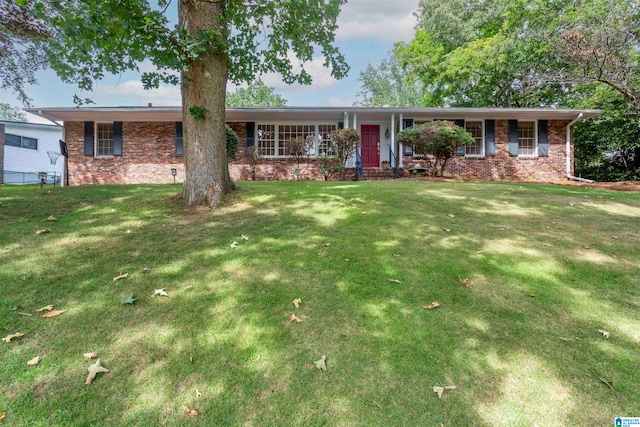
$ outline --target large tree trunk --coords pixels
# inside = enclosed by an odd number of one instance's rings
[[[222,53],[208,53],[190,62],[188,71],[182,71],[182,105],[185,175],[183,198],[186,206],[201,205],[216,206],[223,196],[233,190],[233,184],[229,174],[226,153],[225,130],[225,100],[228,71],[227,57]],[[179,25],[191,35],[203,30],[224,30],[224,22],[222,16],[227,1],[179,0]],[[200,110],[204,115],[194,114],[190,109]]]

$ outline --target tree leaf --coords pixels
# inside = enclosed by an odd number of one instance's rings
[[[239,244],[237,241],[233,241],[230,245],[231,248],[235,249]]]
[[[437,393],[438,397],[441,399],[444,391],[444,387],[438,386],[433,386],[432,390]]]
[[[146,267],[142,269],[142,273],[145,274],[149,273],[150,271],[150,269]]]
[[[51,216],[47,217],[44,221],[50,222],[54,222],[58,220],[57,219],[55,216]]]
[[[128,273],[124,273],[123,275],[121,272],[121,274],[113,278],[113,282],[115,282],[128,277]]]
[[[132,305],[136,303],[137,299],[135,296],[132,295],[124,299],[123,303]]]
[[[88,352],[90,353],[85,353],[84,352],[83,357],[89,359],[93,359],[98,357],[97,353],[93,352]]]
[[[28,367],[29,366],[33,366],[38,364],[40,360],[40,358],[41,357],[37,356],[27,362]]]
[[[615,392],[615,388],[614,390],[612,381],[610,381],[606,379],[601,377],[602,378],[599,378],[600,381],[608,386],[611,390]]]
[[[290,322],[294,321],[298,323],[304,322],[303,321],[303,320],[299,318],[293,313],[290,315],[289,322]]]
[[[182,405],[182,408],[185,413],[186,414],[193,418],[194,417],[198,415],[198,413],[195,409],[191,409],[184,405]]]
[[[608,339],[610,335],[611,334],[607,331],[602,329],[598,329],[598,332],[602,334],[603,338]]]
[[[166,289],[164,288],[160,289],[156,289],[153,294],[152,297],[159,296],[169,297],[170,296],[166,293]]]
[[[388,279],[388,281],[394,283],[399,284],[403,283],[399,280],[395,279]]]
[[[453,218],[455,218],[455,215],[453,214],[448,214],[448,217]]]
[[[470,286],[469,279],[467,278],[462,279],[464,278],[459,277],[459,281],[463,284],[464,287],[468,287]]]
[[[56,310],[45,313],[41,317],[45,318],[49,318],[56,317],[60,315],[65,312],[67,311],[65,310]]]
[[[89,372],[85,383],[86,385],[90,385],[98,373],[105,373],[110,371],[101,365],[101,363],[100,359],[97,359],[95,363],[89,366],[88,370]]]
[[[314,362],[315,367],[320,370],[327,370],[326,363],[327,356],[323,354],[320,360]]]
[[[452,230],[450,229],[446,228],[442,229],[446,232],[450,232]]]
[[[10,343],[12,339],[17,338],[24,336],[24,334],[20,332],[16,332],[16,333],[9,335],[1,339],[6,343]]]
[[[243,234],[241,234],[241,238],[246,241],[250,240],[249,239],[249,237]]]
[[[51,232],[51,230],[47,228],[39,230],[38,230],[34,233],[38,235],[46,234]]]
[[[54,305],[48,305],[46,306],[36,310],[36,312],[50,311],[53,310]]]
[[[296,309],[299,308],[300,303],[302,303],[302,300],[299,298],[297,298],[292,301],[294,302],[292,302]]]
[[[431,304],[423,306],[423,308],[428,310],[433,309],[440,306],[439,302],[437,301],[435,301],[431,303]]]

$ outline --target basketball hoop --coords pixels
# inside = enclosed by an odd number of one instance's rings
[[[50,159],[51,163],[51,165],[55,165],[57,161],[57,159],[62,155],[59,152],[47,151],[47,153]]]

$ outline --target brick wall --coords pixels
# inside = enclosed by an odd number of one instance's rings
[[[92,156],[84,156],[84,122],[69,122],[64,125],[69,154],[69,171],[70,185],[93,184],[172,183],[171,168],[177,168],[177,181],[181,183],[184,179],[183,157],[175,157],[175,123],[123,123],[123,155],[110,158],[96,158]],[[565,179],[565,155],[566,121],[548,121],[549,157],[527,158],[510,157],[508,153],[508,120],[496,120],[496,156],[483,158],[456,157],[449,162],[444,175],[463,179],[495,181],[501,180],[518,181],[545,181]],[[317,161],[313,159],[309,165],[305,162],[298,166],[284,159],[266,159],[256,167],[256,177],[260,180],[279,180],[296,179],[295,170],[300,169],[299,179],[310,180],[322,180]],[[252,180],[252,171],[246,157],[246,127],[244,123],[228,123],[238,135],[238,150],[236,158],[231,160],[229,166],[231,177],[235,180]],[[404,156],[404,169],[408,169],[415,163],[425,163],[417,158]]]
[[[4,174],[4,157],[5,135],[5,126],[4,124],[0,124],[0,184],[4,183],[3,182]]]
[[[469,180],[498,181],[553,181],[566,179],[566,162],[565,158],[566,144],[566,131],[567,121],[548,121],[549,156],[532,158],[510,157],[508,150],[508,120],[496,120],[496,157],[477,158],[457,156],[450,160],[445,169],[444,175]],[[418,158],[404,156],[403,161],[405,169],[409,169],[414,163],[425,163]],[[572,146],[572,161],[573,159],[573,144]]]

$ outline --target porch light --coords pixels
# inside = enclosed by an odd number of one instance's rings
[[[387,140],[388,139],[390,138],[390,131],[388,125],[385,132],[385,136]]]
[[[46,184],[47,174],[47,172],[39,172],[38,174],[38,178],[40,181],[40,188],[43,188],[43,185]]]
[[[177,169],[172,167],[170,172],[173,177],[174,181],[174,185],[176,182]]]

